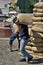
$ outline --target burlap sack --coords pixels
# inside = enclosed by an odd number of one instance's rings
[[[21,13],[23,14],[19,14],[17,15],[17,19],[18,19],[20,24],[23,24],[28,25],[32,24],[32,17],[28,14],[27,14]]]
[[[43,32],[43,26],[36,26],[38,25],[32,27],[33,32],[34,31],[41,32]]]
[[[32,42],[37,43],[43,43],[43,39],[41,38],[33,38]]]
[[[43,47],[36,47],[26,46],[26,48],[25,46],[26,50],[30,50],[36,52],[42,52],[43,51]]]
[[[38,21],[36,22],[43,21],[43,17],[32,17],[33,22],[35,22]]]
[[[32,50],[32,47],[30,46],[26,46],[25,49],[28,50]]]
[[[38,24],[40,25],[36,24],[38,25],[34,25],[31,27],[36,27],[43,28],[43,25]]]
[[[33,25],[43,25],[43,22],[33,22]]]
[[[34,13],[32,14],[36,17],[43,17],[43,13],[32,12]]]
[[[43,47],[32,47],[32,50],[35,52],[43,52]]]
[[[40,8],[43,8],[43,2],[39,2],[34,5],[34,7],[38,8],[36,7]]]
[[[36,12],[43,13],[43,8],[35,8],[34,7],[33,12]]]
[[[33,37],[36,38],[43,38],[43,33],[41,33],[33,31]]]
[[[31,56],[38,58],[42,58],[43,60],[43,52],[37,53],[29,50],[25,50],[29,53],[31,54],[29,55],[33,55]]]
[[[36,46],[34,47],[38,46],[36,47],[43,46],[43,43],[35,43],[31,42],[30,44],[28,41],[27,46]]]

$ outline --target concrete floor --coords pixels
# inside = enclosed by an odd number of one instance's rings
[[[33,58],[33,60],[31,62],[28,63],[27,62],[19,62],[19,59],[20,59],[20,55],[18,55],[18,51],[16,51],[18,48],[17,40],[15,40],[15,42],[13,42],[13,49],[14,49],[14,52],[8,52],[8,43],[9,43],[9,38],[8,39],[6,38],[5,39],[4,38],[2,39],[2,38],[0,38],[0,65],[43,65],[43,59],[39,59],[39,58]],[[14,44],[15,43],[15,44]]]

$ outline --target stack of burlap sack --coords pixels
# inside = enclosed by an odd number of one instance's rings
[[[43,2],[38,2],[40,3],[36,3],[34,6],[33,13],[32,21],[33,19],[33,24],[31,30],[31,35],[30,33],[31,38],[31,42],[28,42],[27,47],[26,45],[26,49],[28,52],[33,54],[33,56],[36,56],[42,58],[43,58]],[[42,52],[42,53],[41,54],[41,52]],[[35,54],[36,55],[34,55],[34,54]]]

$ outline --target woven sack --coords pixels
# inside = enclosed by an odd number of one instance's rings
[[[33,22],[33,25],[43,25],[43,22]]]
[[[39,2],[35,4],[34,7],[43,8],[43,2]]]
[[[41,33],[33,31],[33,37],[36,38],[43,38],[43,33]]]
[[[43,52],[38,53],[33,51],[27,50],[26,50],[29,54],[30,52],[30,56],[31,55],[34,57],[38,58],[42,58],[43,60]]]
[[[43,8],[35,8],[34,7],[33,12],[36,12],[43,13]]]
[[[35,25],[37,26],[32,26],[32,30],[36,32],[36,31],[39,32],[43,32],[43,26],[41,26]]]
[[[35,47],[28,46],[24,47],[27,49],[25,50],[30,50],[36,52],[43,52],[43,47],[37,46],[39,47]]]
[[[23,24],[28,25],[32,24],[32,17],[28,14],[27,14],[21,13],[23,14],[19,14],[17,15],[17,19],[18,19],[20,24]]]
[[[37,43],[43,43],[43,39],[41,38],[33,38],[32,42]]]
[[[26,46],[25,49],[28,50],[32,50],[32,47],[30,46]]]
[[[35,43],[31,42],[30,44],[28,41],[27,46],[36,46],[34,47],[38,46],[36,47],[43,46],[43,43]]]
[[[43,17],[43,13],[32,12],[34,13],[32,14],[36,17]]]
[[[43,47],[32,47],[32,50],[35,52],[43,52]]]
[[[43,21],[43,17],[32,17],[33,22],[35,22],[38,21],[36,22]]]

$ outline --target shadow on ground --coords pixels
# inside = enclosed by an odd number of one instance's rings
[[[43,58],[34,58],[33,60],[28,62],[30,64],[38,64],[43,63]]]

